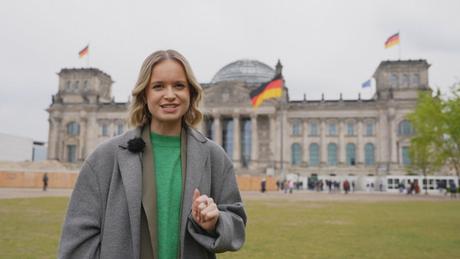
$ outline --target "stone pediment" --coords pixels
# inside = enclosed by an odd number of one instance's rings
[[[232,82],[222,82],[214,85],[208,88],[204,89],[204,94],[203,103],[206,108],[227,106],[236,107],[251,107],[251,101],[249,95],[250,90],[247,88],[243,82],[234,81]]]

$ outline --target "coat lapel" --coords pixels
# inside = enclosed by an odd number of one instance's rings
[[[142,170],[141,157],[140,153],[133,153],[126,149],[126,147],[123,147],[118,150],[117,157],[123,184],[126,195],[129,213],[131,227],[132,243],[136,259],[139,251],[140,243],[140,219],[142,188]],[[128,136],[126,142],[132,137],[139,136],[141,130],[136,130],[134,135]]]
[[[204,137],[195,132],[192,128],[187,128],[186,153],[186,162],[185,187],[183,195],[182,209],[181,216],[181,230],[180,234],[181,238],[181,258],[183,254],[185,231],[188,217],[191,211],[192,200],[193,196],[194,189],[199,187],[204,170],[205,172],[205,167],[206,161],[208,157],[207,149],[204,147],[203,143],[207,141]]]
[[[142,137],[146,145],[143,155],[142,192],[142,204],[144,208],[148,224],[149,231],[150,235],[151,246],[154,258],[158,258],[157,250],[157,230],[156,226],[157,222],[157,213],[156,209],[157,205],[156,190],[156,183],[154,167],[153,150],[153,146],[151,145],[150,134],[150,126],[145,126],[142,133]]]

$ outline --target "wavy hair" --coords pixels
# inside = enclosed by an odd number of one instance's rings
[[[149,111],[147,105],[147,99],[145,93],[146,88],[150,82],[153,69],[157,64],[165,60],[174,60],[181,64],[185,72],[190,89],[190,105],[187,111],[182,118],[182,121],[191,127],[195,127],[203,118],[203,114],[198,109],[202,96],[203,90],[199,83],[198,83],[188,62],[180,53],[174,50],[160,50],[162,51],[157,51],[148,56],[144,61],[141,67],[137,82],[132,91],[132,95],[133,99],[129,108],[129,116],[128,121],[130,126],[137,127],[150,122],[152,116]]]

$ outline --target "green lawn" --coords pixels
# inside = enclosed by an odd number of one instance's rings
[[[221,254],[219,258],[382,258],[458,258],[460,254],[460,201],[412,201],[390,202],[339,202],[291,201],[280,198],[269,201],[257,200],[246,200],[246,206],[249,219],[247,227],[247,242],[240,252]],[[23,199],[0,200],[0,258],[55,258],[58,240],[68,198],[33,198]]]

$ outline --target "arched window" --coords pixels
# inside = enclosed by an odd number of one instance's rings
[[[319,155],[319,145],[315,143],[311,143],[309,147],[309,165],[312,166],[318,166],[320,162]]]
[[[402,148],[402,159],[403,165],[407,166],[411,165],[411,162],[409,154],[409,147],[407,146],[403,147]]]
[[[291,164],[294,165],[300,165],[301,161],[301,145],[299,143],[295,143],[291,145]]]
[[[347,165],[349,165],[354,166],[356,162],[356,148],[355,144],[351,143],[348,143],[346,146],[346,159]]]
[[[300,136],[301,134],[302,129],[301,120],[297,119],[292,122],[292,135],[296,136]]]
[[[67,134],[73,136],[80,134],[79,133],[79,124],[77,122],[73,121],[67,124]]]
[[[334,166],[337,165],[337,145],[334,143],[329,143],[327,147],[328,155],[328,165]]]
[[[367,143],[364,148],[365,148],[365,165],[374,165],[375,161],[375,149],[373,144],[371,143]]]
[[[399,135],[404,136],[408,136],[413,135],[414,131],[411,122],[407,120],[404,120],[399,123]]]
[[[390,86],[394,88],[398,87],[398,76],[395,74],[391,74],[389,78],[389,82]]]

